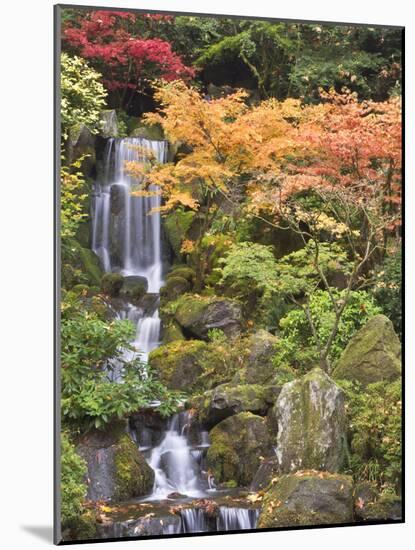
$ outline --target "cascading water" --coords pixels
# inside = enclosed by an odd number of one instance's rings
[[[159,291],[163,283],[162,275],[161,238],[160,197],[155,187],[150,188],[151,196],[139,196],[131,194],[139,182],[127,173],[126,163],[134,161],[140,163],[147,162],[149,153],[161,164],[167,159],[167,142],[147,140],[143,138],[126,138],[122,139],[109,139],[105,149],[102,178],[95,186],[95,192],[92,203],[92,248],[100,259],[104,271],[121,273],[126,277],[144,277],[148,284],[148,292],[144,305],[140,302],[136,305],[123,301],[110,305],[119,319],[128,319],[136,325],[136,334],[133,343],[134,352],[125,352],[128,360],[138,356],[146,364],[150,352],[160,344]],[[186,503],[179,515],[168,514],[159,518],[147,517],[112,523],[102,528],[102,537],[117,537],[141,534],[168,534],[213,531],[223,531],[256,528],[258,510],[226,506],[220,506],[214,516],[198,505],[193,507],[189,501],[219,494],[212,476],[206,470],[206,454],[209,443],[208,432],[195,429],[192,438],[188,437],[191,424],[190,412],[184,411],[171,417],[162,437],[153,445],[151,429],[141,427],[138,431],[130,427],[130,434],[155,472],[155,479],[152,493],[144,499],[148,505],[160,506],[161,514],[166,499]],[[111,365],[110,378],[116,382],[121,380],[122,363]]]
[[[96,185],[93,207],[92,250],[100,257],[104,271],[116,271],[128,276],[142,276],[148,280],[148,293],[158,293],[162,283],[161,240],[161,219],[159,209],[161,202],[161,198],[155,185],[148,188],[150,196],[136,196],[132,194],[139,181],[128,173],[128,162],[143,164],[153,157],[158,163],[164,163],[167,158],[168,144],[164,141],[154,141],[141,138],[108,139],[104,157],[104,168],[102,182]]]
[[[199,455],[194,456],[194,451],[191,447],[185,434],[189,419],[189,413],[185,411],[175,415],[170,419],[168,428],[164,437],[159,445],[153,449],[148,463],[155,470],[155,480],[151,499],[158,500],[166,499],[172,493],[178,493],[187,497],[199,498],[206,495],[201,478],[201,450]]]
[[[102,180],[96,184],[92,210],[92,249],[99,256],[104,272],[119,272],[125,276],[143,276],[148,282],[148,293],[158,293],[163,283],[162,276],[161,241],[161,220],[158,209],[162,201],[155,186],[149,186],[150,196],[137,196],[132,193],[139,182],[127,172],[127,162],[146,163],[152,156],[159,164],[167,160],[168,143],[164,141],[153,141],[142,138],[134,138],[114,139],[110,138],[107,143],[104,155],[104,164]],[[127,304],[126,309],[117,312],[118,318],[131,320],[137,327],[135,339],[132,343],[142,361],[147,362],[148,354],[159,345],[160,333],[160,321],[157,307],[150,315],[131,304]],[[112,376],[117,380],[117,375]]]

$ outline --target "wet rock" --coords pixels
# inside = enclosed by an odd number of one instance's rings
[[[180,259],[182,257],[181,250],[182,243],[187,237],[187,233],[190,229],[193,222],[196,216],[195,212],[191,210],[187,211],[175,210],[165,216],[163,225],[167,238],[176,258]]]
[[[209,369],[213,371],[220,368],[221,363],[219,354],[204,341],[196,340],[177,340],[161,346],[149,354],[149,364],[158,374],[161,381],[166,384],[168,388],[178,390],[185,390],[189,392],[196,391],[204,387],[209,387],[209,381],[203,377],[204,373]]]
[[[79,454],[86,460],[88,469],[87,478],[88,493],[86,497],[90,500],[100,500],[109,499],[118,501],[147,494],[151,491],[154,480],[154,472],[147,463],[144,457],[139,451],[129,435],[125,431],[127,425],[123,422],[110,424],[104,431],[94,430],[85,435],[80,441],[77,447]]]
[[[276,453],[282,473],[303,469],[312,469],[336,472],[340,469],[344,462],[346,450],[346,431],[344,393],[320,368],[316,368],[299,379],[288,383],[284,385],[274,407],[270,412],[270,426],[277,426]]]
[[[388,521],[386,520],[398,521],[402,519],[402,502],[400,497],[394,494],[386,494],[380,495],[370,482],[361,482],[356,485],[354,492],[354,508],[355,518],[359,521]]]
[[[160,289],[160,294],[161,298],[167,301],[172,301],[176,299],[191,289],[191,283],[183,277],[179,276],[171,276],[167,278],[166,284]]]
[[[104,138],[115,138],[119,136],[118,120],[116,112],[113,108],[112,110],[105,110],[101,112],[100,123],[100,136]]]
[[[392,322],[385,315],[376,315],[369,320],[364,327],[357,332],[349,342],[339,360],[332,374],[333,378],[349,380],[360,382],[363,386],[380,381],[393,381],[401,376],[401,363],[400,359],[401,349],[400,341],[394,330]]]
[[[270,454],[271,446],[269,435],[265,420],[261,417],[248,412],[243,412],[224,420],[214,427],[209,433],[211,443],[207,455],[207,466],[212,471],[216,482],[220,483],[235,480],[238,486],[249,486],[261,462],[261,458]]]
[[[183,333],[179,325],[174,321],[168,321],[163,325],[162,332],[162,343],[165,344],[179,340],[185,340]]]
[[[228,337],[234,337],[241,333],[242,316],[240,304],[233,300],[216,297],[204,297],[197,295],[186,295],[181,298],[175,312],[175,319],[184,330],[198,338],[207,339],[209,330],[216,329],[220,329]]]
[[[94,169],[96,161],[95,142],[95,137],[86,125],[82,124],[77,124],[70,128],[67,144],[67,153],[68,165],[81,157],[86,156],[82,162],[81,169],[84,175],[90,175]]]
[[[243,360],[243,367],[238,370],[233,380],[235,384],[273,384],[284,383],[295,378],[295,372],[287,367],[284,371],[282,369],[276,370],[273,364],[273,359],[275,355],[275,348],[278,338],[263,329],[261,329],[245,338],[243,344],[244,351]]]
[[[166,514],[153,517],[146,516],[136,519],[117,522],[113,522],[98,526],[98,538],[106,539],[113,538],[118,539],[126,537],[143,536],[154,536],[178,533],[181,527],[181,518],[172,514]]]
[[[352,483],[351,477],[337,474],[330,474],[326,472],[300,471],[292,475],[285,475],[276,480],[264,495],[261,511],[258,521],[258,528],[264,528],[349,523],[353,521],[353,506]]]
[[[156,411],[150,409],[134,413],[130,416],[129,421],[130,430],[133,435],[133,438],[140,447],[149,448],[156,447],[161,441],[165,434],[165,430],[167,429],[167,421]]]
[[[263,416],[274,403],[278,396],[281,388],[274,386],[263,386],[256,384],[248,384],[235,386],[228,384],[223,384],[210,391],[206,392],[202,395],[189,401],[188,406],[197,410],[198,419],[202,425],[209,429],[228,417],[242,412],[247,411]]]
[[[121,295],[128,299],[136,302],[142,298],[146,294],[148,287],[148,281],[146,277],[140,276],[128,276],[124,277],[123,284],[121,291]]]
[[[111,296],[118,296],[122,287],[123,287],[124,279],[122,275],[118,273],[105,273],[102,278],[101,283],[101,288],[104,294]]]
[[[263,460],[258,469],[253,479],[250,487],[250,491],[257,492],[261,490],[264,490],[279,473],[279,463],[277,457],[271,457]]]

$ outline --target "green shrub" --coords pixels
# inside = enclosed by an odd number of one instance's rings
[[[402,426],[402,390],[400,381],[389,383],[384,381],[371,384],[363,391],[358,384],[347,381],[339,381],[347,396],[347,413],[349,421],[351,454],[350,459],[350,469],[356,480],[367,480],[376,483],[381,490],[400,491],[402,468],[401,432]]]
[[[68,137],[69,129],[75,125],[85,124],[93,132],[98,132],[97,126],[100,119],[100,113],[105,105],[105,97],[108,95],[101,81],[101,74],[89,67],[85,60],[76,56],[72,57],[66,53],[61,53],[61,114],[62,136],[65,140]]]
[[[162,401],[159,410],[161,414],[170,414],[175,411],[180,395],[170,392],[157,380],[148,366],[136,359],[130,360],[125,356],[127,351],[133,351],[130,342],[135,332],[135,327],[128,321],[102,321],[94,311],[77,311],[72,303],[67,310],[71,317],[63,316],[61,326],[61,401],[63,421],[88,430],[92,426],[99,428],[114,419],[119,418],[148,405],[155,400]],[[111,374],[116,368],[119,373],[119,383],[111,381]]]
[[[296,307],[280,320],[281,337],[276,346],[276,355],[274,359],[276,366],[288,365],[298,369],[303,372],[308,371],[318,363],[319,359],[316,343],[304,310]],[[339,324],[338,331],[330,350],[329,358],[332,365],[338,359],[350,339],[367,321],[371,317],[381,312],[380,308],[376,305],[373,298],[366,291],[355,291],[351,293],[349,304],[345,308]],[[311,315],[315,325],[319,339],[325,344],[332,330],[335,320],[335,316],[330,298],[327,291],[318,290],[311,296],[309,305]],[[341,300],[345,292],[332,289],[332,293]]]
[[[62,433],[61,438],[61,520],[63,527],[80,516],[83,510],[82,505],[87,492],[87,488],[85,482],[85,477],[87,470],[85,461],[76,453],[74,445],[70,441],[66,433]]]
[[[391,320],[398,335],[402,340],[402,295],[401,291],[402,279],[402,262],[401,251],[399,248],[394,256],[387,257],[382,267],[378,269],[376,276],[376,281],[374,289],[374,293],[377,303],[381,306],[383,311]]]

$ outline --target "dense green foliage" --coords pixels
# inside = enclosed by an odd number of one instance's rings
[[[69,166],[61,166],[61,199],[60,203],[61,221],[61,238],[65,241],[69,238],[75,237],[79,225],[88,216],[85,212],[85,205],[88,195],[83,192],[85,182],[83,174],[80,170],[83,158],[80,158]]]
[[[281,337],[277,345],[277,353],[275,359],[275,365],[290,365],[302,371],[307,371],[319,362],[316,343],[304,310],[300,308],[290,310],[280,321]],[[336,361],[350,339],[358,329],[362,327],[369,318],[381,311],[369,294],[363,291],[356,291],[351,294],[349,302],[345,309],[339,325],[337,334],[330,351],[330,359],[332,363]],[[310,313],[315,323],[319,338],[325,343],[331,331],[334,321],[334,315],[328,291],[316,290],[311,297],[309,304]],[[332,291],[341,301],[345,291],[339,291],[333,287]]]
[[[80,515],[82,508],[82,504],[85,498],[87,490],[85,482],[86,468],[86,462],[76,453],[74,445],[70,441],[67,433],[62,433],[61,440],[61,509],[62,523],[64,526]]]
[[[79,311],[78,313],[62,320],[62,349],[61,353],[62,363],[62,412],[64,420],[88,428],[92,426],[99,428],[116,418],[122,418],[127,414],[148,405],[155,400],[162,401],[159,409],[162,414],[171,414],[177,403],[178,395],[168,392],[165,387],[156,380],[149,369],[136,359],[130,361],[126,355],[128,350],[132,351],[130,342],[134,333],[134,326],[128,321],[119,321],[105,322],[92,312]],[[114,383],[111,376],[115,373],[119,373],[119,383]]]
[[[356,384],[344,381],[340,383],[346,392],[348,403],[348,414],[350,425],[351,450],[350,465],[352,472],[356,479],[375,482],[382,490],[400,491],[402,471],[401,465],[402,453],[401,443],[402,437],[402,390],[400,380],[392,383],[381,382],[370,384],[364,391]]]
[[[107,93],[101,81],[101,75],[96,71],[88,66],[88,63],[82,58],[75,56],[72,57],[66,53],[62,53],[61,58],[61,115],[62,137],[67,139],[70,128],[75,125],[78,126],[82,124],[86,124],[93,133],[97,131],[101,111],[105,105],[105,100]]]
[[[402,338],[402,262],[401,251],[399,248],[395,254],[386,258],[382,266],[378,267],[374,293],[376,300],[381,306],[384,312],[391,320],[398,335]]]

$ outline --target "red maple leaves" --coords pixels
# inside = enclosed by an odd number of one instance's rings
[[[74,21],[69,21],[63,31],[63,40],[79,54],[92,62],[103,75],[105,84],[110,91],[123,89],[138,90],[142,89],[148,79],[161,78],[168,81],[180,79],[188,79],[193,77],[195,73],[194,69],[185,66],[180,57],[173,51],[170,43],[159,38],[147,38],[138,34],[142,28],[136,24],[140,20],[160,21],[160,17],[149,14],[137,15],[126,12],[99,10],[85,13]],[[168,21],[168,16],[161,16],[163,22]]]

